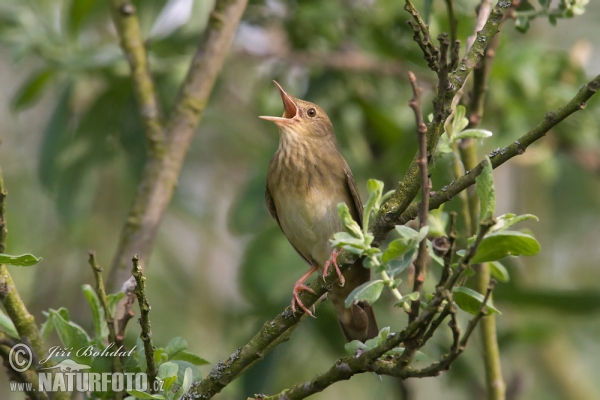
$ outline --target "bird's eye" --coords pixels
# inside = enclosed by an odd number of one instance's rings
[[[315,117],[317,113],[316,112],[315,108],[310,108],[307,112],[308,116],[312,118],[313,117]]]

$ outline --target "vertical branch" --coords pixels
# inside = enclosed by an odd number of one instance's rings
[[[421,193],[422,198],[419,207],[419,224],[421,229],[428,225],[429,193],[431,186],[428,174],[427,130],[427,128],[423,120],[420,101],[421,99],[422,90],[418,85],[415,75],[409,71],[409,80],[413,90],[413,97],[409,102],[409,106],[413,109],[416,121],[419,153],[417,160],[419,166]],[[420,242],[417,257],[414,263],[415,269],[415,275],[413,287],[413,292],[417,292],[421,295],[424,278],[424,272],[428,253],[427,244],[427,238],[425,237]],[[409,323],[415,320],[419,316],[420,302],[420,297],[411,303],[411,311],[409,317]]]
[[[144,345],[144,349],[146,360],[148,379],[151,390],[154,394],[156,385],[154,383],[156,379],[157,373],[154,357],[154,347],[152,343],[152,332],[151,334],[149,315],[150,307],[145,294],[145,282],[146,278],[143,276],[138,255],[135,255],[132,259],[133,267],[131,272],[137,284],[135,289],[135,293],[137,297],[140,310],[140,317],[139,321],[141,326],[141,332],[140,337]]]
[[[118,347],[117,338],[114,321],[111,312],[107,296],[103,279],[103,269],[97,262],[94,251],[90,251],[89,256],[89,263],[94,273],[96,284],[96,292],[104,311],[105,318],[109,332],[109,342]],[[116,356],[112,358],[113,360],[113,372],[123,373],[123,368],[121,362],[120,356]],[[115,398],[119,399],[123,398],[123,393],[121,392],[115,394]]]

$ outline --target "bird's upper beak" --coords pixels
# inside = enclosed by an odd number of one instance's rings
[[[263,116],[259,116],[259,118],[274,122],[279,125],[280,124],[288,124],[297,116],[298,112],[298,108],[292,96],[291,96],[275,81],[273,81],[280,91],[280,94],[283,102],[284,108],[284,112],[282,117]]]

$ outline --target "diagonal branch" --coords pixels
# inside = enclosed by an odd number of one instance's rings
[[[150,152],[129,216],[122,231],[118,249],[114,258],[109,281],[113,289],[118,289],[120,285],[130,277],[129,263],[132,255],[137,253],[142,260],[149,259],[160,223],[173,194],[184,159],[217,77],[227,55],[235,32],[246,6],[248,0],[217,0],[209,20],[208,25],[192,62],[174,108],[165,125],[164,130],[165,139],[164,148],[156,152]],[[123,4],[123,0],[112,0],[113,16],[120,11],[114,7]],[[142,42],[139,36],[135,42]],[[130,14],[131,19],[136,17]]]
[[[148,147],[151,154],[159,153],[164,141],[164,137],[160,107],[148,63],[147,55],[141,33],[135,7],[130,0],[109,0],[111,13],[119,38],[121,47],[127,59],[131,69],[134,90],[140,113],[146,132]]]
[[[548,112],[543,120],[535,127],[506,147],[494,151],[489,155],[492,163],[492,167],[496,168],[516,156],[523,154],[529,146],[546,135],[548,131],[572,114],[585,108],[588,100],[600,90],[600,74],[579,89],[577,94],[564,106],[555,111]],[[436,209],[446,202],[450,201],[456,195],[475,183],[475,178],[480,175],[487,161],[483,160],[474,168],[468,171],[453,183],[437,191],[430,199],[429,210]],[[403,213],[396,215],[386,215],[391,224],[404,224],[418,216],[418,206],[412,203]],[[379,218],[374,221],[378,222]]]

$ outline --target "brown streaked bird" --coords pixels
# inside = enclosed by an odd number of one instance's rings
[[[329,267],[333,265],[340,278],[340,283],[333,286],[328,295],[331,300],[344,335],[348,341],[356,339],[364,341],[377,335],[378,331],[373,311],[369,304],[361,302],[352,304],[350,308],[345,307],[345,300],[352,290],[370,279],[370,270],[363,267],[362,260],[358,260],[349,270],[342,275],[336,261],[337,253],[333,252],[329,241],[335,233],[344,230],[337,213],[337,203],[346,202],[353,218],[362,225],[363,206],[353,177],[349,167],[339,150],[332,124],[327,115],[318,105],[289,96],[276,81],[284,106],[283,117],[259,117],[273,122],[278,126],[280,134],[279,146],[268,167],[265,200],[270,213],[294,248],[312,268],[294,284],[291,308],[296,313],[296,306],[309,315],[314,316],[299,299],[299,292],[312,290],[303,283],[313,272],[322,270],[325,276]]]

